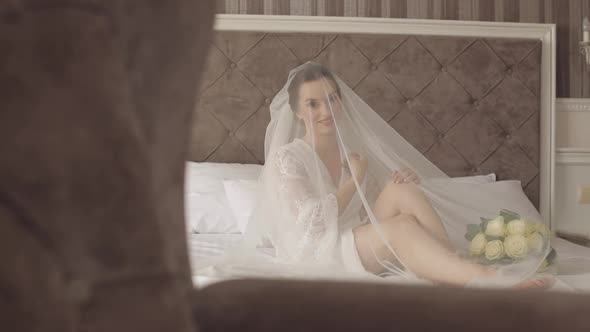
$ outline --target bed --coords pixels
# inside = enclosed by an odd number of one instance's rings
[[[234,215],[230,210],[243,211],[244,200],[249,199],[247,183],[254,180],[264,160],[264,132],[270,117],[268,107],[275,93],[281,88],[290,69],[309,60],[327,65],[409,142],[449,176],[478,181],[516,180],[550,226],[558,222],[552,218],[554,83],[554,27],[550,25],[421,21],[384,19],[317,18],[219,15],[208,59],[207,69],[198,92],[199,101],[194,114],[195,122],[187,167],[187,194],[188,236],[191,259],[198,260],[219,255],[241,239],[247,215]],[[590,256],[590,249],[555,238],[553,245],[562,260],[557,289],[590,290]],[[204,286],[215,280],[206,276],[194,275],[196,286]],[[272,256],[272,250],[265,248],[261,254]],[[203,209],[214,207],[214,212],[206,214]]]
[[[243,226],[238,226],[240,217],[232,214],[234,208],[239,211],[249,210],[246,201],[254,195],[253,190],[245,186],[232,188],[232,184],[247,183],[254,183],[261,166],[254,164],[220,163],[200,163],[188,162],[186,175],[187,181],[187,238],[190,258],[193,267],[197,266],[204,261],[221,255],[244,239]],[[556,237],[552,241],[552,245],[558,253],[560,261],[558,267],[558,280],[553,289],[560,290],[567,290],[590,291],[590,248],[581,246]],[[201,270],[198,274],[195,268],[193,278],[194,284],[198,287],[203,287],[227,279],[218,276],[215,271]],[[492,183],[496,181],[495,176],[489,175],[462,177],[466,181],[475,181],[481,183]],[[274,248],[265,247],[257,249],[260,255],[266,257],[274,257]],[[211,208],[218,202],[219,208]],[[248,212],[244,219],[249,217]]]

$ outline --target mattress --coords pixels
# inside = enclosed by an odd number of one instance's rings
[[[193,273],[193,283],[195,287],[204,287],[210,284],[232,278],[224,275],[222,278],[219,273],[211,269],[200,270],[200,273],[196,273],[198,266],[202,266],[222,255],[231,248],[236,246],[244,238],[242,234],[189,234],[187,238],[189,251],[189,257]],[[270,258],[274,257],[274,248],[258,248],[258,253],[261,257]]]
[[[558,254],[558,273],[556,282],[552,289],[559,291],[579,291],[590,292],[590,248],[581,246],[560,238],[556,238],[552,240],[552,245],[556,250]],[[193,282],[196,287],[204,287],[213,283],[225,280],[232,279],[232,277],[223,276],[212,269],[208,270],[200,270],[200,273],[196,273],[197,262],[202,263],[220,256],[233,246],[239,243],[243,238],[243,234],[189,234],[188,239],[190,257],[193,268]],[[273,248],[259,248],[258,250],[261,257],[271,258],[274,254]]]

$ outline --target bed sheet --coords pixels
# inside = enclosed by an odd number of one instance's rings
[[[200,234],[190,233],[187,238],[189,251],[189,257],[193,273],[193,284],[197,287],[204,287],[210,284],[233,278],[223,273],[219,273],[212,269],[201,270],[196,274],[197,261],[201,263],[206,260],[220,256],[233,246],[237,245],[243,238],[244,234]],[[274,256],[274,248],[259,248],[258,252],[262,257],[271,258]]]
[[[188,246],[191,260],[211,257],[220,255],[224,253],[226,249],[230,248],[233,245],[238,243],[243,237],[243,235],[238,233],[232,234],[197,234],[193,233],[188,235]]]
[[[555,284],[552,289],[556,291],[577,291],[590,292],[590,248],[575,244],[560,238],[553,238],[552,245],[558,253],[558,273]],[[233,245],[237,244],[243,237],[243,234],[191,234],[188,236],[189,252],[192,265],[195,266],[195,262],[201,260],[221,255]],[[233,278],[232,276],[228,276],[217,273],[214,269],[202,270],[198,274],[193,270],[193,282],[196,287],[204,287],[210,284]],[[275,254],[273,248],[259,248],[259,255],[270,258]],[[358,280],[355,277],[350,280]]]
[[[558,265],[558,282],[566,285],[572,288],[572,290],[590,292],[590,248],[578,245],[561,238],[554,238],[551,243],[551,244],[557,253]]]

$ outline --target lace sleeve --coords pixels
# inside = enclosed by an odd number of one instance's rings
[[[328,248],[330,242],[328,238],[332,238],[337,227],[338,213],[338,205],[336,196],[332,193],[321,196],[314,188],[305,169],[298,160],[291,155],[288,150],[280,150],[275,163],[279,173],[280,186],[278,194],[293,217],[295,224],[296,236],[295,251],[291,255],[298,259],[309,258],[318,259]]]

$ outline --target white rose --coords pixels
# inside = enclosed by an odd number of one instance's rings
[[[528,246],[526,238],[522,235],[509,235],[504,241],[504,248],[506,253],[509,257],[516,258],[521,258],[525,257],[528,253]]]
[[[470,254],[475,255],[479,255],[483,253],[485,249],[487,243],[487,239],[483,233],[478,233],[471,241],[469,250]]]
[[[524,235],[526,231],[527,225],[525,221],[520,219],[516,219],[511,221],[507,224],[507,231],[509,235]]]
[[[534,224],[534,230],[544,237],[546,238],[549,237],[550,233],[550,232],[546,225],[541,223],[538,223]]]
[[[544,239],[542,235],[536,232],[534,232],[526,238],[529,250],[530,251],[534,253],[540,253],[542,250],[544,246]]]
[[[501,237],[505,235],[505,225],[503,216],[499,216],[494,219],[488,222],[485,230],[485,234],[491,236],[497,237]]]
[[[526,222],[526,226],[525,235],[528,236],[535,232],[535,223],[531,222],[530,220],[526,219],[525,222]]]
[[[503,246],[502,241],[498,240],[494,240],[487,243],[485,249],[485,257],[489,260],[496,260],[502,258],[504,255],[504,250]]]

